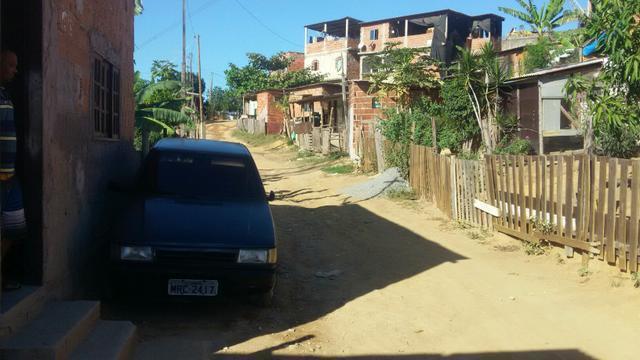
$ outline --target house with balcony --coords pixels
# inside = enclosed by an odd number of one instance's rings
[[[343,76],[347,79],[354,79],[358,77],[360,72],[359,68],[358,45],[360,41],[360,27],[361,21],[350,17],[346,17],[338,20],[328,21],[305,26],[305,45],[304,50],[305,58],[304,63],[306,68],[310,69],[314,72],[325,76],[325,81],[341,81]]]
[[[458,47],[464,47],[474,50],[479,50],[485,43],[492,41],[498,48],[501,44],[502,24],[504,18],[494,14],[472,16],[446,9],[431,12],[365,22],[360,24],[360,41],[358,45],[361,71],[360,79],[365,79],[372,70],[367,59],[380,54],[388,44],[392,43],[401,48],[409,48],[424,49],[424,53],[444,64],[449,64],[456,60]]]

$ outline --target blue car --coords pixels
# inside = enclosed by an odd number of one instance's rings
[[[266,194],[258,171],[250,152],[244,145],[226,142],[188,139],[163,139],[154,146],[144,161],[140,181],[133,193],[129,207],[122,215],[117,227],[111,253],[112,267],[110,283],[118,294],[129,296],[150,296],[164,298],[211,298],[226,294],[247,294],[265,305],[270,303],[276,279],[277,245],[273,220],[268,201],[274,199],[274,192]]]

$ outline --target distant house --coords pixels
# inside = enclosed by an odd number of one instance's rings
[[[510,94],[506,102],[506,110],[509,114],[513,114],[518,117],[521,138],[530,141],[532,148],[536,154],[546,154],[551,152],[580,149],[583,145],[583,137],[570,113],[566,98],[565,85],[570,76],[574,74],[582,74],[588,76],[596,76],[601,69],[604,61],[603,59],[594,59],[585,62],[560,66],[516,77],[506,83],[510,88]]]
[[[283,90],[268,89],[258,92],[245,94],[243,98],[243,116],[238,120],[240,127],[249,132],[255,134],[280,134],[283,130],[285,114],[278,104],[284,95]]]
[[[134,130],[133,63],[134,1],[76,1],[24,0],[20,1],[3,1],[0,13],[2,28],[1,44],[3,48],[13,49],[19,57],[19,75],[10,88],[19,125],[18,138],[22,156],[17,164],[23,182],[26,212],[29,229],[24,256],[21,260],[25,273],[22,290],[1,293],[0,336],[10,333],[36,315],[42,304],[51,300],[82,297],[89,290],[99,286],[99,273],[103,268],[101,260],[109,256],[109,214],[113,204],[107,190],[108,182],[132,177],[140,160],[133,147]]]

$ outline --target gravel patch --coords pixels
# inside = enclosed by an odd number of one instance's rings
[[[352,186],[345,188],[340,191],[342,194],[347,195],[359,200],[365,200],[384,195],[389,191],[394,190],[410,190],[408,182],[402,178],[398,169],[399,168],[390,168],[368,181]]]

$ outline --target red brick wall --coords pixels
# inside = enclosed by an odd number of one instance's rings
[[[266,130],[268,134],[279,134],[283,128],[284,120],[284,114],[277,106],[276,102],[278,97],[276,93],[272,92],[262,92],[257,94],[257,107],[256,114],[259,120],[266,120]],[[262,115],[266,115],[266,119],[261,117]]]
[[[132,145],[134,130],[133,64],[134,26],[133,1],[125,0],[104,1],[100,0],[42,0],[42,92],[43,105],[42,132],[43,192],[42,225],[44,276],[44,287],[63,295],[82,289],[94,271],[94,258],[108,241],[101,228],[110,200],[106,185],[109,180],[121,181],[135,174],[137,156]],[[121,116],[119,140],[103,140],[95,137],[91,111],[92,87],[92,57],[97,54],[119,67],[121,76]]]
[[[304,53],[294,52],[288,52],[284,54],[284,55],[292,60],[292,63],[288,66],[288,71],[298,71],[304,69]]]
[[[369,82],[351,82],[349,98],[353,116],[354,140],[354,144],[357,148],[359,140],[359,135],[362,129],[367,132],[376,119],[384,119],[384,108],[387,108],[395,106],[395,102],[390,98],[368,93],[369,89]],[[383,108],[373,109],[373,99],[377,97]]]

